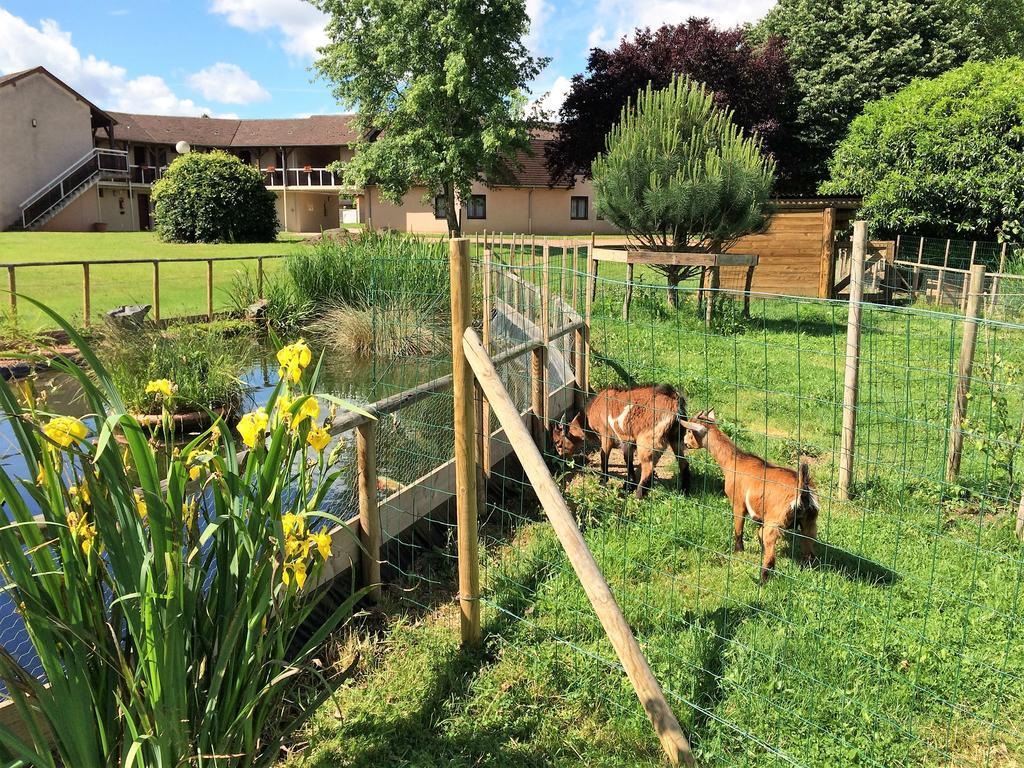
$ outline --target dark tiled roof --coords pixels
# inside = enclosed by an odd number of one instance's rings
[[[552,185],[552,179],[546,163],[545,148],[551,139],[551,131],[534,131],[534,136],[530,141],[530,152],[518,151],[515,156],[515,163],[503,174],[495,176],[487,180],[488,186],[548,187],[569,188],[573,185],[565,181]]]
[[[114,140],[120,140],[147,143],[156,143],[173,145],[183,139],[196,146],[209,147],[230,147],[240,121],[236,119],[225,119],[198,117],[170,116],[157,116],[112,112],[118,124],[114,128]]]
[[[210,147],[335,146],[353,144],[357,138],[351,115],[318,115],[307,118],[244,120],[201,117],[161,116],[120,113],[112,113],[119,124],[115,127],[115,139],[143,143],[175,144],[182,139],[195,146]]]
[[[354,144],[359,138],[354,126],[354,115],[314,115],[308,118],[241,120],[233,142],[234,146],[262,147],[267,146],[333,146]]]

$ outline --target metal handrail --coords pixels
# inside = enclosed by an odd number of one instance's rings
[[[129,152],[122,150],[118,150],[98,148],[94,148],[69,166],[65,170],[39,189],[31,196],[18,206],[23,209],[30,205],[40,198],[76,170],[87,161],[102,154],[123,156],[127,158]]]

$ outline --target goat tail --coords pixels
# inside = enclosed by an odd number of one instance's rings
[[[809,464],[801,459],[799,463],[798,474],[798,486],[794,506],[804,520],[816,518],[820,508],[817,491],[811,478]]]

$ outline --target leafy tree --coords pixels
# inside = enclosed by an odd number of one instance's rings
[[[547,62],[531,57],[522,41],[530,26],[524,0],[494,0],[484,3],[419,0],[309,0],[331,17],[327,27],[330,43],[321,49],[315,68],[333,83],[335,96],[346,105],[358,108],[357,122],[363,137],[352,160],[342,167],[347,183],[354,185],[377,184],[385,198],[398,202],[412,186],[421,185],[445,195],[449,232],[461,232],[455,195],[468,196],[472,180],[500,177],[512,167],[516,150],[529,151],[528,123],[524,118],[524,89]]]
[[[1024,59],[1005,59],[990,63],[972,62],[932,80],[917,80],[896,94],[869,104],[862,115],[855,120],[846,139],[839,145],[830,163],[832,179],[821,186],[824,193],[864,195],[864,213],[878,230],[934,235],[956,232],[981,237],[997,233],[1011,237],[1024,223]]]
[[[223,151],[214,151],[207,153],[192,152],[175,159],[161,179],[154,184],[152,196],[155,208],[154,225],[159,236],[163,241],[180,242],[269,242],[276,238],[278,226],[274,193],[268,190],[258,169],[243,163],[238,158]]]
[[[755,46],[741,28],[719,30],[706,18],[691,18],[685,23],[638,30],[632,38],[624,38],[614,50],[591,49],[585,74],[576,74],[560,112],[559,134],[546,151],[549,168],[558,179],[570,180],[577,174],[589,175],[591,163],[604,147],[604,136],[616,122],[623,107],[650,83],[656,90],[668,86],[674,75],[682,74],[707,85],[717,107],[732,109],[734,121],[749,132],[757,132],[780,166],[780,176],[785,179],[795,154],[792,145],[792,125],[795,119],[795,93],[782,38],[770,38]]]
[[[712,93],[684,76],[675,76],[666,88],[657,91],[650,85],[638,95],[635,105],[624,106],[620,120],[606,136],[606,151],[595,159],[592,170],[598,212],[625,232],[634,243],[653,250],[716,252],[744,235],[761,229],[766,222],[766,211],[774,180],[774,161],[764,155],[757,137],[747,137],[734,122],[730,112],[715,107]],[[677,266],[658,266],[669,282],[668,303],[675,307],[678,283],[692,275],[692,270]]]
[[[752,32],[754,38],[785,37],[790,63],[800,96],[796,127],[805,146],[805,167],[803,175],[809,186],[825,177],[827,160],[865,104],[902,88],[918,77],[933,77],[971,60],[995,58],[1013,50],[1024,29],[1020,0],[788,0],[780,0]]]

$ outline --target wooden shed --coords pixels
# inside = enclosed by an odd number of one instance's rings
[[[752,291],[757,292],[828,298],[835,281],[833,249],[838,236],[851,228],[853,218],[860,205],[860,199],[855,197],[780,198],[775,201],[775,210],[766,232],[742,238],[729,250],[734,253],[757,254],[760,259],[753,278]],[[744,277],[742,268],[722,268],[722,285],[742,285]]]

